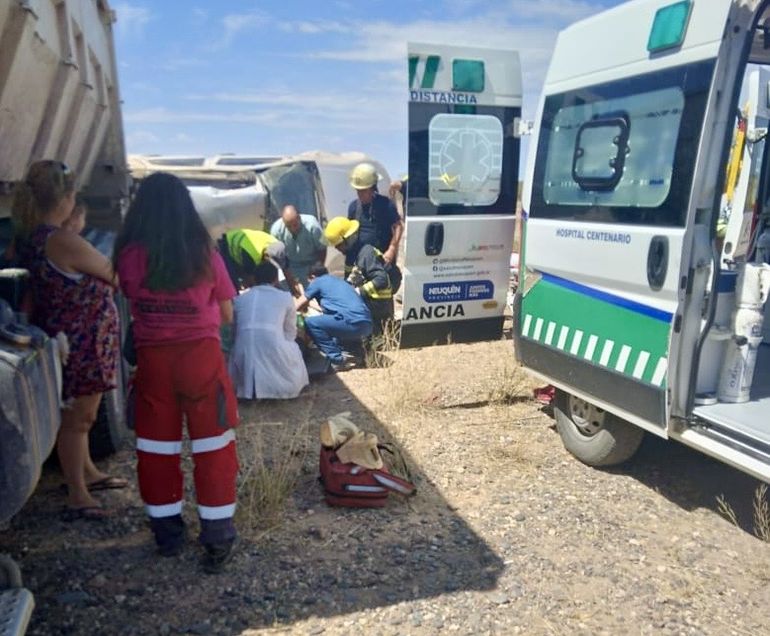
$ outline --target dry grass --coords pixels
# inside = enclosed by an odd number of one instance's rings
[[[762,484],[756,490],[754,494],[753,505],[753,527],[755,535],[760,539],[766,542],[770,542],[770,507],[766,498],[768,488],[766,484]]]
[[[249,435],[239,441],[239,450],[241,469],[238,498],[237,523],[245,531],[262,531],[280,524],[286,503],[296,487],[302,473],[303,466],[308,454],[309,419],[301,418],[299,422],[258,425],[249,431]]]
[[[389,320],[384,323],[383,332],[376,346],[367,346],[365,350],[365,366],[368,368],[387,368],[392,364],[392,360],[388,354],[398,350],[400,342],[400,324],[394,320]]]
[[[732,506],[728,503],[723,495],[719,495],[716,499],[717,503],[717,512],[736,527],[740,527],[736,514]]]
[[[768,488],[766,484],[762,484],[754,491],[753,502],[753,531],[756,537],[765,542],[770,542],[770,506],[766,497]],[[735,526],[740,527],[736,514],[733,508],[725,499],[723,495],[717,496],[717,511]]]
[[[530,399],[532,395],[529,378],[526,375],[520,368],[514,366],[512,359],[511,361],[506,361],[500,370],[491,380],[488,390],[487,401],[491,404],[496,404],[509,405]]]

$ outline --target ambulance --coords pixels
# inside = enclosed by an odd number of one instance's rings
[[[522,85],[520,61],[517,51],[425,43],[408,43],[409,88],[408,92],[409,174],[406,201],[403,295],[400,344],[405,347],[496,339],[502,336],[510,279],[509,261],[512,249],[518,182]]]
[[[566,448],[581,461],[598,467],[620,463],[634,455],[645,433],[679,441],[765,481],[770,481],[770,351],[766,303],[770,281],[770,160],[767,143],[770,94],[770,0],[634,0],[570,26],[559,34],[538,108],[524,181],[521,279],[513,310],[515,353],[521,365],[556,388],[554,407],[557,427]]]

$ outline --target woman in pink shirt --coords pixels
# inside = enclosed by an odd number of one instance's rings
[[[219,331],[222,322],[231,322],[235,289],[183,182],[170,174],[156,173],[142,181],[115,244],[114,261],[122,291],[131,303],[133,337],[137,353],[137,370],[134,382],[139,486],[161,556],[174,556],[180,552],[186,539],[182,511],[184,492],[180,462],[183,416],[186,420],[195,463],[194,478],[201,527],[200,540],[204,547],[203,567],[206,572],[220,572],[230,556],[236,533],[232,518],[235,511],[237,462],[234,429],[238,421],[236,400],[220,346]]]

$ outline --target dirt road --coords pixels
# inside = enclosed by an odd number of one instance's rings
[[[388,368],[356,370],[317,381],[296,402],[243,405],[240,437],[243,469],[242,500],[250,502],[256,475],[295,474],[296,480],[281,516],[261,519],[248,503],[242,504],[238,519],[244,536],[228,573],[207,578],[198,571],[198,549],[192,540],[182,556],[171,560],[155,558],[136,489],[102,495],[115,514],[108,523],[59,522],[58,475],[48,470],[36,495],[9,528],[0,533],[0,549],[16,556],[37,602],[31,634],[251,634],[255,632],[305,634],[573,634],[766,634],[770,595],[770,545],[752,537],[751,500],[757,483],[736,471],[678,445],[648,439],[635,459],[621,469],[600,472],[579,464],[564,451],[550,419],[529,396],[533,384],[513,366],[510,341],[474,345],[455,345],[398,353]],[[359,425],[400,446],[419,486],[417,497],[407,501],[393,499],[384,510],[339,510],[326,508],[317,481],[317,427],[324,418],[346,410]],[[127,450],[109,462],[110,471],[131,478],[133,457]],[[716,510],[720,494],[735,508],[741,528],[728,523]],[[194,507],[189,499],[185,514],[194,523]]]

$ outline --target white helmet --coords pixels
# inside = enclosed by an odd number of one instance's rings
[[[376,186],[379,176],[374,165],[367,162],[356,164],[350,173],[349,178],[350,185],[357,190],[365,190]]]

